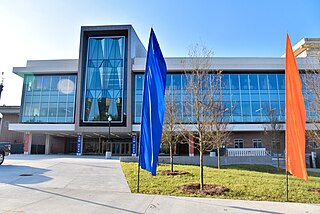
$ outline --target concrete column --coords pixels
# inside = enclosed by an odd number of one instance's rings
[[[194,156],[194,138],[192,134],[190,134],[189,137],[189,156],[192,157]]]
[[[317,167],[316,164],[316,152],[311,152],[312,165],[314,169],[315,168]]]
[[[45,145],[45,154],[49,154],[52,152],[50,150],[51,148],[50,135],[46,134]]]
[[[24,144],[24,154],[27,155],[31,154],[32,137],[32,134],[29,132],[27,132],[25,133]]]

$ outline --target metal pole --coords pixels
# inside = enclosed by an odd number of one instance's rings
[[[288,158],[287,143],[287,137],[285,142],[286,142],[285,158],[286,167],[285,165],[286,173],[286,202],[287,202],[289,201],[288,196],[289,198],[288,188],[289,184],[288,183],[288,167],[287,169],[288,165]],[[287,130],[286,131],[287,133]]]
[[[286,170],[286,200],[288,203],[288,173]]]
[[[0,83],[0,98],[1,100],[1,95],[3,90],[3,86],[4,87],[2,83]]]
[[[137,150],[138,150],[138,176],[137,189],[137,193],[139,193],[140,187],[139,189],[140,185],[140,144],[139,142],[139,146]],[[139,136],[139,140],[140,142],[140,138]],[[138,141],[137,142],[138,144]]]
[[[288,145],[287,138],[287,130],[284,132],[286,132],[285,139],[285,163],[286,167],[285,165],[286,175],[286,201],[287,203],[289,201],[288,196],[289,198],[288,187],[288,167],[287,169],[288,165],[288,156],[287,143]]]
[[[109,131],[108,140],[108,144],[110,144],[110,133],[111,125],[111,121],[109,119]]]
[[[140,181],[140,156],[138,156],[138,176],[137,189],[137,193],[139,193]]]
[[[3,75],[4,77],[4,73],[3,71],[0,75],[0,98],[1,100],[1,96],[3,89],[4,85],[3,87],[4,78]]]

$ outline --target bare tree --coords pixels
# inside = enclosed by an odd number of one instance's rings
[[[304,97],[306,102],[307,116],[307,121],[312,124],[313,127],[307,131],[308,138],[315,142],[318,147],[320,147],[320,71],[319,67],[320,63],[320,58],[311,58],[310,61],[309,65],[306,65],[309,67],[305,72],[304,76],[303,74],[304,92]]]
[[[227,130],[227,126],[229,123],[232,110],[225,106],[223,102],[223,91],[224,85],[222,81],[222,71],[218,71],[213,75],[211,77],[210,86],[210,93],[208,105],[206,110],[208,111],[208,118],[205,120],[208,121],[208,128],[211,130],[207,133],[210,146],[210,141],[213,149],[217,149],[217,162],[218,160],[217,166],[219,170],[221,165],[220,162],[220,150],[222,147],[228,140],[230,136],[231,132]]]
[[[171,165],[170,169],[172,173],[174,171],[173,158],[174,149],[179,142],[180,140],[180,134],[179,134],[181,129],[179,128],[181,123],[181,116],[178,115],[182,113],[179,110],[177,103],[176,94],[175,96],[174,91],[169,89],[170,90],[166,90],[165,101],[166,112],[165,113],[165,117],[162,136],[162,143],[165,144],[169,145],[170,161],[170,165]]]
[[[276,108],[271,109],[265,108],[268,109],[267,112],[268,124],[266,124],[265,129],[265,135],[266,133],[269,137],[270,135],[271,145],[271,153],[274,152],[276,153],[277,157],[277,168],[279,172],[280,170],[280,159],[279,155],[280,151],[280,141],[281,131],[283,128],[283,124],[280,122],[279,115]]]
[[[189,54],[189,58],[182,62],[185,69],[187,98],[187,108],[189,111],[189,122],[193,125],[193,129],[190,134],[194,136],[195,142],[194,141],[195,147],[199,151],[200,173],[200,187],[203,191],[204,185],[203,162],[203,158],[205,151],[210,151],[214,147],[218,145],[222,142],[220,136],[222,136],[222,132],[217,122],[221,116],[221,101],[222,97],[221,82],[221,71],[217,71],[212,68],[212,58],[213,52],[202,45],[197,44],[190,49]]]

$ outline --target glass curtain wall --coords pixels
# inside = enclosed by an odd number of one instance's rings
[[[223,94],[223,106],[231,110],[230,122],[235,123],[253,123],[270,122],[270,112],[277,116],[277,120],[283,122],[285,121],[285,89],[284,74],[223,74],[222,77],[224,89]],[[179,114],[183,122],[190,122],[191,115],[187,115],[189,111],[185,110],[188,97],[188,94],[185,88],[186,79],[184,74],[168,74],[167,76],[166,89],[177,98],[177,105],[180,109]],[[134,123],[141,123],[141,118],[143,84],[144,74],[137,74],[135,77]]]
[[[101,38],[91,37],[88,40],[87,63],[85,73],[83,111],[82,118],[83,122],[96,123],[107,122],[110,115],[113,122],[123,122],[124,104],[124,86],[126,54],[125,49],[125,37],[105,37]]]
[[[76,80],[76,75],[26,75],[24,78],[24,82],[23,99],[22,108],[21,123],[74,123],[75,102]]]

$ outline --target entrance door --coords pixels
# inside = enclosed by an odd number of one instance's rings
[[[89,138],[84,138],[83,143],[83,153],[86,154],[101,154],[99,139]]]
[[[118,156],[127,155],[131,155],[131,143],[127,142],[113,142],[110,144],[111,150],[109,151],[112,151],[112,155]]]

